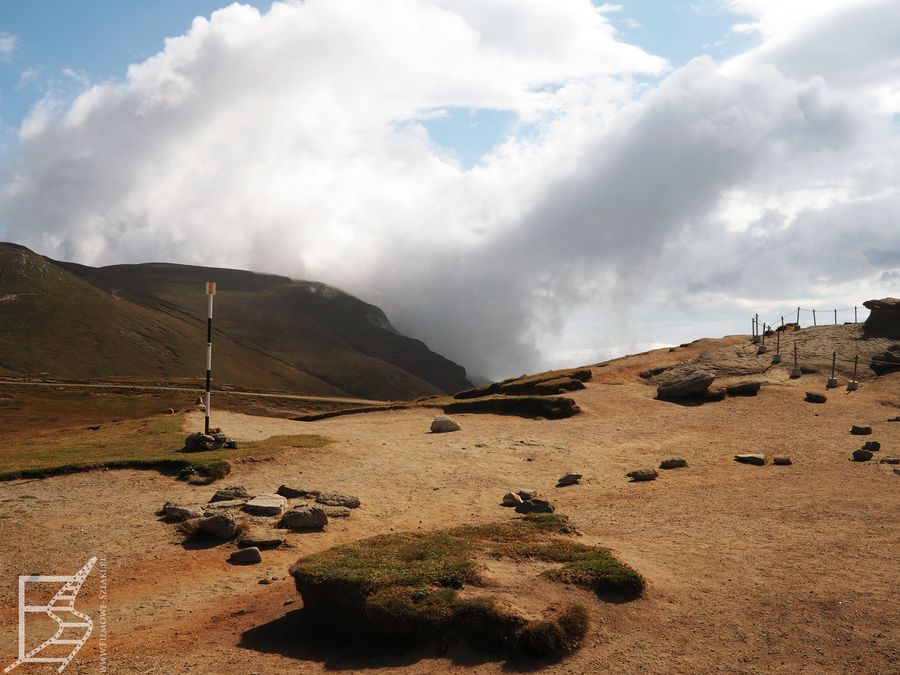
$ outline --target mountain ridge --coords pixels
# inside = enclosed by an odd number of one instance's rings
[[[209,279],[219,284],[215,307],[213,373],[215,383],[317,395],[395,399],[455,391],[470,386],[463,367],[430,350],[423,342],[399,334],[381,309],[328,284],[242,270],[160,262],[94,267],[43,257],[18,244],[0,243],[0,309],[4,320],[0,332],[0,373],[13,374],[46,372],[65,377],[153,376],[171,379],[200,377],[204,369],[206,306],[203,283]],[[45,336],[66,336],[50,344]]]

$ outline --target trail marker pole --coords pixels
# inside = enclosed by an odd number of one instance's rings
[[[856,355],[854,359],[854,366],[852,379],[847,383],[847,391],[854,391],[858,390],[859,386],[857,379],[858,355]]]
[[[797,348],[796,341],[793,344],[793,368],[790,373],[790,379],[796,379],[801,377],[801,371],[798,365]]]
[[[208,299],[207,342],[206,384],[205,389],[205,416],[204,433],[208,435],[210,427],[211,391],[211,367],[213,300],[216,293],[216,282],[206,282],[206,291]]]
[[[772,364],[777,364],[781,362],[782,358],[780,354],[780,337],[781,333],[779,331],[776,335],[776,352],[772,358]]]
[[[827,381],[826,388],[830,389],[838,387],[838,382],[835,376],[836,362],[836,350],[833,353],[832,363],[831,376]]]
[[[816,315],[816,310],[814,309],[812,309],[813,319],[813,323],[814,327],[817,326]]]
[[[858,323],[857,308],[858,307],[854,306],[854,323]]]
[[[834,312],[834,322],[836,326],[837,324],[837,309],[835,309]]]
[[[758,348],[758,354],[763,354],[768,352],[769,350],[765,345],[765,337],[767,328],[765,323],[763,323],[760,344]]]
[[[797,318],[796,322],[797,324],[797,328],[800,328],[800,311],[801,309],[798,305],[797,312]]]

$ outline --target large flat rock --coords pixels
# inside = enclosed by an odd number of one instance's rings
[[[247,514],[262,516],[276,516],[281,515],[287,503],[287,498],[276,494],[261,494],[244,504],[242,508]]]

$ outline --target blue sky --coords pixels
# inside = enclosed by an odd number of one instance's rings
[[[0,0],[0,35],[14,36],[16,48],[0,62],[0,120],[7,145],[15,145],[15,131],[34,104],[50,89],[73,97],[88,84],[124,78],[128,64],[141,62],[163,49],[164,38],[184,34],[195,16],[207,16],[227,4],[221,0],[30,0],[23,2]],[[624,0],[621,9],[608,14],[623,39],[665,58],[674,69],[700,54],[707,54],[723,60],[746,48],[753,38],[729,32],[740,17],[724,10],[716,0],[673,1],[669,0]],[[452,109],[423,123],[435,143],[452,150],[465,167],[472,167],[490,149],[505,138],[517,118],[511,111]],[[272,3],[268,0],[243,1],[265,12]]]

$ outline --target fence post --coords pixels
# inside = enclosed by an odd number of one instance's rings
[[[856,355],[854,359],[854,366],[852,379],[847,383],[847,391],[854,391],[858,390],[859,386],[857,379],[858,355]]]
[[[790,378],[793,379],[799,378],[802,374],[798,365],[797,350],[797,345],[795,341],[793,344],[793,368],[790,373]]]
[[[854,323],[858,323],[857,311],[857,307],[855,305],[854,307]]]
[[[831,376],[827,381],[826,388],[830,389],[838,387],[838,382],[835,376],[836,364],[836,351],[833,351],[832,363]]]
[[[798,329],[800,326],[800,309],[801,309],[798,305],[797,312],[797,319],[796,321]]]
[[[812,309],[813,319],[813,323],[814,327],[817,326],[816,315],[816,310],[814,309]]]
[[[781,362],[782,358],[780,354],[780,339],[781,331],[776,334],[776,352],[772,358],[772,364],[777,364]]]
[[[835,309],[834,312],[834,322],[836,326],[837,324],[837,309]]]

